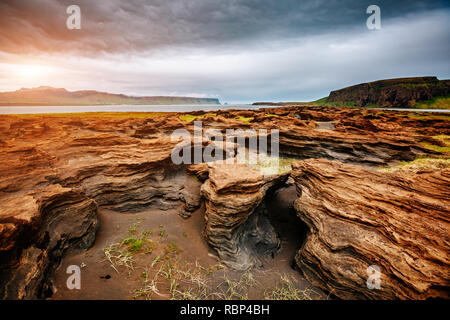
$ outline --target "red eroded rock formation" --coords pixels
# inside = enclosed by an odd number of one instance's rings
[[[288,177],[288,173],[268,176],[262,175],[258,170],[254,170],[245,165],[211,164],[209,170],[209,178],[202,186],[202,194],[205,199],[206,208],[205,213],[205,237],[209,244],[218,252],[219,256],[227,264],[237,269],[247,269],[259,263],[257,258],[253,252],[257,246],[266,247],[268,253],[275,252],[279,246],[279,241],[271,225],[263,215],[255,213],[270,188],[283,185]]]
[[[185,218],[201,205],[201,190],[207,206],[205,238],[229,264],[241,269],[259,263],[252,252],[252,246],[261,242],[268,251],[276,250],[278,240],[264,214],[264,198],[270,188],[282,183],[288,177],[284,175],[265,177],[248,168],[239,166],[230,168],[200,164],[187,169],[187,165],[174,165],[170,154],[178,142],[170,138],[175,129],[194,130],[192,122],[182,120],[177,113],[164,115],[156,114],[109,117],[109,115],[49,116],[0,116],[0,298],[32,298],[49,296],[51,284],[47,280],[63,255],[71,249],[89,247],[95,234],[97,207],[123,212],[137,212],[148,208],[175,209]],[[226,129],[279,129],[280,154],[301,159],[314,157],[370,166],[383,165],[441,153],[422,147],[421,142],[435,140],[422,134],[440,135],[448,131],[448,121],[444,118],[427,120],[405,117],[393,112],[379,113],[375,111],[338,108],[290,107],[267,110],[241,111],[236,110],[218,111],[202,118],[203,129],[215,129],[224,134]],[[390,194],[380,192],[380,201],[388,201]],[[186,171],[199,177],[186,176]],[[242,121],[241,116],[254,119]],[[203,148],[211,142],[204,141]],[[351,282],[347,288],[353,288]]]
[[[422,299],[438,297],[449,298],[449,289],[450,259],[449,255],[450,233],[450,169],[446,169],[415,173],[400,171],[392,173],[383,173],[352,165],[345,165],[337,161],[312,159],[294,163],[292,173],[299,195],[294,205],[298,215],[309,227],[309,233],[303,246],[296,256],[296,262],[310,282],[342,299]],[[366,284],[369,276],[367,268],[372,265],[378,266],[381,272],[381,288],[370,290]]]
[[[0,218],[0,297],[4,299],[29,299],[46,297],[51,289],[46,279],[59,264],[60,260],[68,251],[76,249],[87,249],[93,244],[98,227],[97,206],[94,200],[87,198],[81,191],[54,185],[38,188],[33,191],[25,193],[20,197],[2,198],[2,214]]]

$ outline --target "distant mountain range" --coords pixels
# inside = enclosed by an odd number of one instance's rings
[[[42,86],[35,88],[23,88],[19,90],[11,92],[0,92],[0,106],[66,106],[99,105],[167,105],[198,104],[220,104],[219,99],[212,98],[179,97],[163,96],[135,97],[122,94],[114,94],[90,90],[76,91],[71,92],[63,88],[57,88]]]

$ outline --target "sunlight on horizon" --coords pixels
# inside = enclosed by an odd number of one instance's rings
[[[48,73],[48,68],[45,67],[40,65],[19,65],[19,66],[12,67],[16,69],[17,76],[21,78],[28,79],[34,79],[42,77],[47,75]]]
[[[20,83],[20,87],[36,87],[49,84],[51,80],[56,78],[57,73],[55,68],[47,65],[30,63],[12,63],[8,64],[2,64],[1,68],[7,72],[9,85],[16,85],[13,87],[17,87],[17,84]]]

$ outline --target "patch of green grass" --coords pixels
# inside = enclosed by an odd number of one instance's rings
[[[197,119],[197,116],[192,115],[188,114],[184,115],[180,115],[179,118],[181,120],[187,122],[191,122]]]
[[[139,274],[141,279],[143,279],[142,285],[134,292],[134,298],[142,297],[148,299],[153,299],[156,295],[158,298],[182,300],[206,300],[210,299],[221,300],[247,300],[251,291],[256,287],[261,287],[261,283],[259,283],[251,270],[238,274],[229,274],[224,271],[218,271],[223,269],[222,265],[211,265],[208,267],[204,267],[197,262],[193,263],[186,261],[181,261],[178,255],[171,255],[168,259],[166,254],[166,259],[162,259],[158,256],[150,265],[143,267],[144,271]],[[276,286],[261,293],[261,298],[283,300],[296,300],[319,299],[322,298],[318,293],[309,288],[303,289],[298,288],[299,286],[294,280],[286,275],[283,275]]]
[[[255,280],[253,273],[249,269],[241,275],[239,279],[233,279],[224,274],[223,278],[223,282],[217,286],[218,291],[216,294],[220,299],[227,300],[248,300],[248,294],[249,288],[255,287],[260,284]]]
[[[450,95],[445,96],[439,96],[429,100],[425,101],[415,102],[413,101],[410,108],[421,109],[450,109]],[[350,107],[357,107],[355,102],[351,101],[333,102],[329,102],[328,99],[330,97],[325,97],[305,104],[320,106]],[[373,104],[364,106],[367,108],[382,108],[384,107]],[[420,86],[424,86],[421,84],[406,84],[404,86],[412,87]]]
[[[317,105],[320,106],[324,106],[329,105],[328,100],[328,96],[323,98],[322,98],[315,101],[313,101],[307,104]]]
[[[139,240],[134,241],[129,248],[130,251],[137,252],[141,251],[142,247],[143,247],[144,241],[143,239],[139,239]]]
[[[250,124],[250,122],[255,118],[253,117],[249,117],[239,116],[235,118],[237,120],[242,122],[246,124]]]
[[[205,113],[207,114],[199,115],[192,115],[188,114],[180,115],[179,118],[181,120],[189,123],[198,119],[201,119],[207,116],[215,116],[218,114],[214,113]]]
[[[171,242],[166,246],[165,250],[166,254],[177,254],[181,252],[181,250],[180,250],[175,242]]]
[[[367,104],[369,105],[365,105],[364,108],[372,108],[374,109],[383,108],[385,107],[374,104]]]
[[[135,234],[137,229],[137,225],[139,224],[135,224],[129,228],[128,231],[130,234]]]
[[[351,101],[333,102],[329,102],[328,99],[330,97],[325,97],[318,100],[309,103],[307,104],[318,106],[323,106],[342,107],[346,107],[355,108],[357,107],[355,102]]]
[[[150,230],[145,231],[143,232],[143,236],[147,237],[152,235],[154,233]]]
[[[134,238],[126,238],[122,240],[121,244],[125,244],[125,245],[136,242],[137,240]]]
[[[125,238],[121,243],[122,246],[126,246],[128,251],[132,253],[138,253],[143,251],[143,249],[146,254],[152,253],[152,252],[155,247],[155,245],[153,241],[144,238],[138,239],[132,237],[128,238]]]
[[[446,135],[439,135],[437,136],[432,136],[432,138],[441,142],[444,146],[435,144],[428,142],[423,142],[419,144],[426,148],[437,152],[446,153],[450,153],[450,136]]]
[[[432,138],[433,138],[440,141],[445,144],[445,145],[450,146],[450,136],[448,135],[439,135],[435,136],[432,136]]]
[[[430,87],[430,84],[428,83],[402,83],[398,85],[405,88],[414,88],[412,89],[421,88],[426,88]]]
[[[147,254],[148,254],[152,253],[156,246],[154,242],[150,240],[147,240],[147,245],[146,245],[144,253]]]
[[[137,228],[134,235],[128,235],[121,242],[110,246],[104,249],[106,259],[111,263],[111,267],[120,274],[127,270],[129,277],[134,276],[142,283],[131,293],[133,299],[143,298],[152,299],[156,297],[160,299],[195,300],[220,299],[247,300],[250,294],[255,291],[255,287],[261,287],[257,280],[260,275],[254,276],[251,271],[240,273],[229,273],[223,265],[217,264],[201,266],[196,259],[195,263],[186,260],[182,260],[180,254],[183,250],[173,241],[157,240],[153,241],[144,237],[138,225],[132,226]],[[291,298],[295,296],[296,290],[279,286],[270,292],[265,293],[265,297],[275,296]],[[137,255],[143,252],[154,250],[154,256]],[[164,227],[161,223],[160,228],[161,235],[165,234]],[[260,289],[259,297],[263,298],[264,288]],[[307,297],[307,291],[301,291]]]
[[[445,153],[449,153],[450,151],[450,146],[440,146],[425,142],[421,143],[420,144],[420,145],[427,149],[432,150],[438,152]]]
[[[446,157],[436,158],[426,157],[418,158],[412,161],[403,162],[396,166],[380,168],[378,171],[383,172],[393,172],[399,170],[416,171],[420,171],[426,169],[442,169],[450,167],[450,158]]]
[[[160,256],[158,256],[154,258],[151,264],[151,267],[153,267],[159,262],[162,260]]]
[[[436,97],[430,100],[425,101],[417,102],[414,104],[414,108],[423,109],[450,109],[450,95],[446,95],[448,96],[442,96]]]
[[[193,265],[187,262],[181,263],[176,255],[164,260],[159,258],[154,260],[145,270],[143,286],[135,291],[134,298],[141,297],[148,299],[152,299],[155,295],[164,298],[182,300],[205,300],[214,297],[214,293],[208,293],[210,281],[201,270],[201,266],[197,263]],[[151,273],[154,277],[149,277]],[[168,292],[168,294],[162,292]]]
[[[431,120],[435,119],[442,120],[450,121],[450,116],[443,115],[439,115],[427,114],[421,113],[423,114],[408,114],[408,117],[412,119],[421,120]]]
[[[280,174],[288,172],[292,169],[292,163],[298,159],[293,158],[283,157],[278,157],[265,156],[261,154],[258,157],[258,162],[255,164],[248,164],[252,169],[259,170],[264,174]]]

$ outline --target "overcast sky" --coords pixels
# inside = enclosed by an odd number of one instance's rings
[[[219,97],[222,103],[241,103],[257,101],[308,101],[327,96],[329,91],[354,84],[386,78],[433,75],[441,79],[450,78],[450,1],[409,1],[259,0],[107,0],[103,1],[81,0],[0,0],[0,92],[44,85],[66,88],[70,90],[89,89],[134,95],[168,95],[210,97]],[[81,30],[69,30],[66,26],[66,7],[77,3],[81,9]],[[368,30],[366,8],[374,3],[381,8],[382,30]]]

